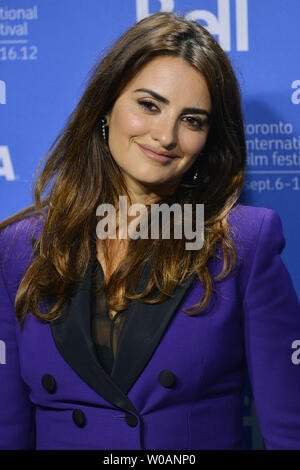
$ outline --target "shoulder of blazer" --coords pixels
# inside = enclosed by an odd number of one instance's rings
[[[32,261],[32,256],[37,249],[37,245],[43,226],[43,220],[41,215],[33,214],[33,215],[25,217],[9,225],[0,231],[0,262],[1,273],[13,298],[24,275],[29,266]]]
[[[237,204],[231,211],[228,218],[229,233],[233,240],[238,251],[241,256],[249,254],[249,250],[251,251],[256,248],[257,241],[265,218],[267,219],[275,215],[279,216],[274,210],[262,207],[258,207],[247,205]]]
[[[258,246],[262,243],[267,243],[266,238],[276,245],[281,252],[285,244],[285,240],[283,235],[281,219],[278,213],[272,209],[239,204],[232,209],[228,221],[230,227],[229,232],[235,244],[237,255],[237,268],[239,271],[239,282],[241,287],[241,291],[243,292],[252,267]]]

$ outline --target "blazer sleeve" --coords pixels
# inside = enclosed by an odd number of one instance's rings
[[[265,443],[265,450],[277,450],[300,449],[300,305],[290,275],[280,256],[285,244],[281,220],[277,212],[270,209],[266,211],[260,228],[252,265],[244,295],[244,330],[245,344],[248,372],[261,430]]]
[[[0,449],[5,450],[35,449],[34,423],[35,419],[34,414],[34,406],[29,397],[29,391],[27,385],[22,381],[16,334],[16,327],[17,321],[15,315],[14,304],[14,300],[8,290],[7,285],[7,280],[4,275],[3,256],[6,244],[3,233],[5,230],[0,233]]]

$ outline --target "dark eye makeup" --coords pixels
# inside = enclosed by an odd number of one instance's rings
[[[186,116],[184,117],[191,121],[187,121],[191,126],[192,127],[196,129],[202,129],[205,124],[205,120],[198,118],[190,116]],[[153,112],[153,107],[157,109],[159,108],[153,102],[146,100],[137,100],[140,106],[147,111]]]

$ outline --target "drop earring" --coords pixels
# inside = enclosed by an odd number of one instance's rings
[[[200,159],[202,155],[201,153],[200,153],[197,159],[196,164],[196,169],[194,173],[193,180],[194,182],[198,182],[197,181],[199,174]]]
[[[107,121],[106,117],[102,117],[100,118],[102,133],[102,135],[105,142],[107,141],[106,131],[106,127],[109,127],[107,126],[106,125]]]

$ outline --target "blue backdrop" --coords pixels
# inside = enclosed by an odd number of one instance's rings
[[[100,53],[128,28],[143,17],[161,10],[180,12],[204,25],[217,39],[230,57],[241,85],[248,151],[248,168],[242,201],[256,205],[275,209],[281,216],[287,244],[282,256],[291,274],[298,296],[300,291],[299,220],[300,185],[300,86],[299,55],[300,33],[299,25],[300,9],[299,0],[191,0],[0,0],[0,221],[32,203],[30,188],[33,175],[39,162],[63,126],[84,90],[88,73]],[[249,449],[262,449],[263,445],[249,381],[245,391],[244,426],[246,442]]]

